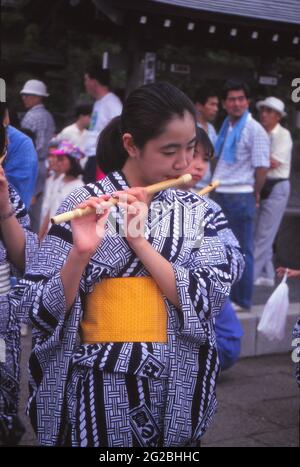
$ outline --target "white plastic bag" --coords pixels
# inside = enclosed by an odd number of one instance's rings
[[[257,329],[260,332],[270,340],[278,339],[279,340],[283,339],[284,335],[288,309],[289,305],[288,292],[288,286],[286,282],[287,278],[287,272],[286,272],[281,282],[277,287],[269,298],[265,306],[260,320]]]

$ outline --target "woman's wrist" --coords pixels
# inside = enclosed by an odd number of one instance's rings
[[[87,265],[93,253],[85,252],[79,252],[77,248],[74,246],[73,246],[70,252],[70,254],[69,256],[77,262],[79,266],[81,266],[85,267],[85,265]]]
[[[9,203],[7,207],[4,209],[0,211],[0,223],[2,223],[11,217],[15,214],[15,211],[12,205]]]
[[[148,242],[145,237],[136,237],[138,238],[128,239],[127,237],[127,239],[129,245],[133,250],[137,250],[143,248]]]

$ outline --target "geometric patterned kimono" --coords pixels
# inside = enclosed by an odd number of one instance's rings
[[[216,228],[219,239],[220,239],[225,247],[226,252],[228,261],[230,265],[230,270],[232,278],[232,283],[238,282],[242,275],[244,270],[245,262],[244,256],[241,249],[240,245],[237,239],[229,226],[228,221],[223,212],[219,204],[209,198],[207,199],[205,198],[208,203],[209,207],[213,210],[213,217],[212,222]]]
[[[6,285],[7,291],[0,295],[0,444],[17,444],[23,432],[19,425],[17,416],[19,396],[20,360],[20,321],[22,317],[16,314],[16,309],[11,308],[10,292],[9,292],[12,267],[7,256],[7,252],[2,240],[0,230],[0,264],[3,270],[7,271],[4,276],[8,279]],[[24,205],[19,196],[12,186],[9,184],[9,196],[11,204],[15,211],[15,215],[18,221],[24,230],[25,236],[25,260],[27,266],[31,261],[32,257],[37,249],[38,243],[36,235],[28,230],[30,222]]]
[[[129,277],[141,277],[149,275],[122,235],[122,222],[118,220],[118,207],[111,210],[104,239],[90,260],[81,279],[78,293],[71,310],[67,313],[60,272],[72,246],[72,234],[69,222],[52,226],[24,279],[14,290],[14,304],[28,313],[33,327],[33,348],[30,359],[30,393],[28,412],[40,444],[47,446],[61,445],[106,447],[151,446],[196,446],[206,430],[216,410],[215,386],[219,368],[213,318],[218,314],[229,294],[233,275],[237,278],[238,272],[233,273],[231,253],[220,240],[216,228],[212,222],[215,214],[207,202],[195,194],[179,190],[169,189],[155,194],[150,206],[145,236],[155,249],[170,262],[174,270],[179,301],[178,309],[164,297],[167,314],[167,343],[152,342],[81,344],[78,332],[83,313],[84,297],[104,278]],[[122,172],[113,172],[99,182],[75,190],[63,203],[59,212],[67,211],[89,197],[129,188]]]
[[[300,388],[300,360],[299,362],[300,356],[300,345],[298,342],[296,349],[297,347],[297,356],[298,360],[296,364],[296,377],[299,388]],[[293,337],[296,338],[300,339],[300,317],[295,325],[293,332]]]

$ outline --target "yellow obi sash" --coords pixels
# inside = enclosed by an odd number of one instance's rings
[[[95,285],[93,292],[87,294],[85,302],[83,318],[81,324],[81,334],[82,342],[87,344],[106,342],[167,342],[167,310],[161,292],[156,283],[151,277],[127,277],[103,279],[101,283]]]

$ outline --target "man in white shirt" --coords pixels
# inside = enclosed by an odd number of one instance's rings
[[[109,70],[100,68],[99,66],[92,65],[86,69],[84,76],[84,82],[87,93],[92,96],[96,100],[93,107],[90,126],[86,139],[85,154],[88,158],[85,168],[85,174],[84,181],[87,183],[96,181],[96,147],[99,135],[109,122],[113,118],[121,114],[122,110],[122,104],[120,100],[115,94],[110,91],[110,75]]]
[[[284,108],[284,103],[279,99],[275,97],[269,97],[257,103],[260,121],[270,137],[271,147],[271,164],[267,176],[265,184],[261,193],[261,203],[256,218],[254,241],[254,280],[256,285],[274,286],[275,280],[275,272],[272,259],[273,255],[273,244],[283,216],[288,201],[290,190],[290,184],[289,180],[291,163],[292,141],[290,132],[279,123],[286,114]]]
[[[216,131],[212,123],[215,121],[218,112],[219,106],[219,99],[216,91],[212,88],[208,86],[203,86],[197,89],[194,96],[194,102],[197,118],[197,125],[201,128],[205,130],[213,145],[215,144],[217,137]],[[200,190],[202,188],[211,182],[211,176],[212,176],[210,164],[209,163],[208,169],[205,175],[201,181],[197,183],[196,188]]]

